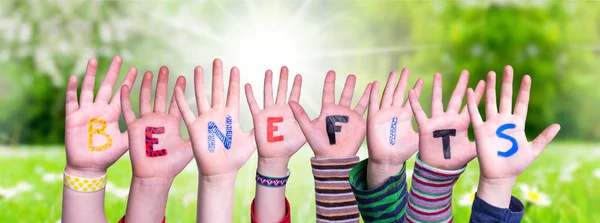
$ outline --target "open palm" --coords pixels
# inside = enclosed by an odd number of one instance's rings
[[[256,149],[256,145],[254,139],[253,131],[247,133],[243,132],[239,123],[239,86],[240,76],[238,68],[234,67],[231,70],[226,106],[223,97],[224,93],[223,76],[223,67],[222,63],[219,59],[215,59],[213,63],[212,90],[212,109],[204,94],[204,73],[202,67],[196,67],[194,73],[195,90],[199,116],[195,116],[187,103],[182,88],[176,88],[176,100],[189,131],[193,149],[196,160],[201,173],[205,176],[210,176],[236,173],[245,163]]]
[[[468,135],[468,128],[470,124],[469,114],[465,106],[460,114],[459,112],[467,86],[469,77],[469,73],[466,70],[461,73],[459,80],[450,100],[446,112],[444,112],[442,98],[442,76],[438,73],[434,74],[431,111],[432,117],[429,119],[423,110],[419,102],[417,92],[409,92],[409,98],[419,129],[419,158],[424,162],[435,167],[443,169],[452,170],[462,168],[476,156],[476,152],[475,143],[470,141]],[[475,92],[476,102],[479,103],[483,94],[485,85],[482,80],[478,84]]]
[[[123,155],[128,150],[127,132],[121,134],[118,123],[121,112],[120,105],[120,91],[118,91],[111,101],[112,92],[120,71],[122,63],[121,57],[115,56],[112,61],[110,67],[94,101],[94,90],[97,65],[97,59],[89,59],[86,71],[81,92],[80,104],[77,100],[77,90],[78,82],[75,76],[70,77],[67,89],[66,104],[66,125],[65,140],[67,163],[67,168],[83,171],[92,171],[103,172]],[[137,71],[133,66],[129,71],[121,86],[131,86],[135,81]]]
[[[245,88],[247,100],[252,114],[255,130],[255,137],[257,144],[259,157],[264,158],[289,159],[294,154],[307,142],[294,117],[291,108],[286,104],[286,99],[288,80],[288,71],[287,67],[282,67],[281,70],[277,95],[275,103],[273,102],[272,83],[272,73],[269,69],[265,74],[264,95],[264,109],[260,110],[255,98],[250,84],[246,84]],[[302,83],[302,79],[300,75],[296,75],[293,85],[289,100],[298,102],[300,97]]]
[[[184,140],[181,136],[180,128],[181,124],[181,115],[174,99],[172,97],[168,115],[166,110],[169,73],[168,68],[162,66],[159,73],[154,103],[154,110],[151,106],[151,93],[153,74],[150,72],[146,72],[143,78],[140,95],[140,118],[137,120],[130,103],[130,90],[127,86],[122,89],[121,99],[123,114],[129,130],[130,154],[134,177],[143,178],[161,178],[172,179],[184,169],[193,157],[191,146],[189,140]],[[185,78],[182,76],[178,78],[176,86],[185,90]]]
[[[368,104],[369,96],[371,87],[371,83],[369,83],[354,110],[350,109],[350,105],[352,101],[356,80],[354,75],[348,75],[339,103],[335,105],[335,72],[329,71],[326,77],[323,91],[322,108],[319,117],[311,121],[306,112],[298,102],[291,101],[290,106],[296,119],[315,154],[319,158],[338,158],[355,156],[364,139],[366,131],[366,122],[363,116]]]
[[[477,147],[477,155],[480,162],[480,166],[481,178],[488,179],[502,179],[515,180],[541,153],[545,147],[557,134],[560,129],[559,124],[553,124],[548,127],[538,136],[532,142],[528,142],[524,130],[527,113],[531,83],[531,78],[527,75],[523,76],[514,111],[511,115],[512,98],[513,68],[507,65],[504,70],[502,81],[500,104],[500,111],[496,106],[496,95],[495,88],[496,76],[494,72],[490,72],[487,77],[486,98],[486,122],[483,122],[475,101],[475,97],[471,88],[467,92],[467,100],[468,108],[473,125]]]
[[[409,69],[403,69],[397,84],[396,81],[398,77],[397,72],[392,72],[388,78],[381,101],[381,106],[378,100],[379,84],[377,81],[373,84],[370,95],[369,109],[367,123],[367,138],[369,157],[369,162],[373,162],[379,164],[402,164],[417,151],[419,138],[418,133],[413,130],[412,123],[412,112],[410,103],[404,103],[404,95],[407,87],[409,76]],[[414,87],[415,91],[420,94],[423,84],[423,80],[419,78]]]

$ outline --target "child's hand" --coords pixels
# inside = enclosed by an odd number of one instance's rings
[[[408,69],[404,68],[396,85],[397,75],[396,71],[391,73],[386,84],[380,106],[378,99],[379,85],[378,81],[374,82],[371,89],[367,125],[367,140],[369,156],[367,178],[367,182],[370,188],[376,188],[383,184],[389,177],[394,175],[401,171],[404,162],[414,154],[418,148],[419,135],[412,128],[412,113],[410,103],[404,103],[404,97],[410,74]],[[414,87],[415,91],[419,94],[423,86],[423,80],[419,78]]]
[[[282,67],[281,70],[277,95],[275,103],[273,102],[272,83],[272,73],[269,69],[266,73],[264,83],[264,109],[260,110],[253,94],[252,88],[250,84],[245,85],[246,96],[252,115],[255,128],[255,136],[258,147],[258,152],[259,158],[266,159],[272,159],[287,160],[301,148],[307,142],[293,115],[291,108],[286,103],[286,99],[288,80],[288,71],[287,67]],[[290,96],[289,101],[298,102],[301,93],[302,79],[300,75],[296,75]]]
[[[442,98],[442,76],[438,73],[434,74],[431,111],[432,118],[428,119],[419,102],[417,92],[409,91],[409,98],[419,129],[419,158],[424,162],[434,167],[449,170],[454,170],[462,168],[476,156],[475,143],[470,141],[468,135],[468,128],[470,124],[469,114],[465,106],[459,114],[469,77],[469,73],[465,70],[461,74],[456,87],[448,104],[447,111],[444,113]],[[475,99],[478,104],[483,94],[485,85],[484,81],[479,81],[475,93]]]
[[[523,76],[513,115],[511,113],[513,72],[512,67],[506,66],[502,80],[502,86],[499,113],[496,104],[495,84],[496,80],[494,71],[488,74],[486,92],[486,122],[483,122],[478,110],[475,95],[472,89],[467,90],[467,100],[468,108],[474,129],[478,157],[480,164],[480,177],[479,188],[477,193],[482,199],[495,206],[507,208],[510,200],[510,194],[517,178],[540,154],[544,148],[557,134],[560,129],[558,124],[550,125],[536,138],[532,142],[528,142],[524,131],[529,99],[531,79],[528,75]]]
[[[329,71],[325,79],[322,102],[322,109],[319,117],[311,121],[305,111],[299,103],[292,101],[289,103],[293,113],[317,158],[336,158],[351,157],[355,156],[364,139],[366,127],[363,115],[367,107],[371,87],[371,83],[369,83],[354,110],[350,109],[350,105],[352,101],[356,79],[355,75],[349,75],[340,99],[339,104],[335,104],[335,72]]]
[[[176,100],[188,129],[192,143],[193,150],[200,172],[201,176],[207,177],[220,175],[228,178],[235,177],[238,171],[246,162],[255,150],[256,146],[253,131],[249,133],[243,132],[239,123],[239,85],[240,77],[238,68],[234,67],[231,69],[228,93],[226,106],[224,102],[223,67],[221,60],[215,59],[213,63],[212,96],[212,109],[205,96],[203,68],[199,66],[195,70],[195,90],[199,116],[196,117],[188,105],[182,88],[176,88]]]
[[[151,98],[152,82],[153,76],[152,72],[146,72],[143,78],[140,95],[140,118],[137,119],[131,107],[130,100],[130,90],[127,86],[122,89],[121,99],[123,114],[128,127],[130,147],[130,155],[132,163],[133,172],[133,176],[137,178],[158,178],[172,180],[186,167],[193,157],[191,146],[189,140],[184,140],[181,136],[180,128],[181,120],[181,114],[173,97],[167,114],[167,104],[169,71],[167,67],[161,67],[158,77],[154,103],[154,110],[151,106]],[[185,89],[185,78],[180,75],[175,86],[183,90]]]
[[[115,56],[94,101],[94,89],[97,65],[97,59],[89,59],[80,97],[80,104],[77,100],[77,79],[74,75],[70,77],[67,89],[66,104],[66,129],[65,140],[67,163],[65,171],[76,176],[87,177],[98,177],[106,173],[107,168],[117,161],[128,149],[127,132],[121,134],[118,123],[121,112],[120,90],[111,98],[114,84],[117,80],[122,63],[121,57]],[[121,86],[133,86],[137,73],[136,67],[132,67],[128,72]]]

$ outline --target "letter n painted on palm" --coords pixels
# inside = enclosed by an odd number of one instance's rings
[[[215,122],[211,121],[209,121],[208,126],[208,148],[210,153],[214,152],[215,150],[215,136],[223,143],[224,147],[228,150],[231,148],[232,140],[232,117],[228,115],[226,119],[226,131],[225,135],[218,127]]]

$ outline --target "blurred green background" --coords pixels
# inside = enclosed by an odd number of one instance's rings
[[[600,222],[597,206],[600,202],[600,163],[600,119],[597,114],[600,109],[600,74],[600,1],[411,1],[362,1],[358,0],[320,1],[133,1],[69,0],[61,1],[7,0],[0,3],[0,218],[12,222],[55,222],[60,219],[61,183],[60,174],[64,165],[64,98],[68,76],[75,75],[82,79],[88,58],[95,57],[99,60],[97,89],[114,54],[124,58],[120,81],[130,66],[156,73],[162,64],[170,67],[172,84],[178,75],[184,75],[191,81],[194,66],[201,65],[208,71],[213,58],[222,58],[227,69],[234,65],[240,68],[243,82],[251,83],[256,93],[262,90],[262,78],[266,69],[278,70],[283,64],[304,77],[302,103],[314,118],[319,113],[322,82],[327,70],[334,69],[338,74],[338,96],[346,74],[353,73],[358,76],[357,97],[367,83],[375,80],[386,81],[389,71],[409,67],[411,71],[411,85],[419,76],[426,80],[421,102],[428,111],[432,77],[435,72],[443,73],[445,100],[447,102],[462,69],[469,70],[471,88],[491,70],[501,75],[504,65],[513,65],[515,72],[515,88],[524,74],[532,75],[532,89],[526,130],[530,140],[551,123],[559,123],[562,127],[558,137],[518,181],[548,196],[551,205],[545,206],[534,200],[527,202],[526,222]],[[293,172],[287,194],[292,204],[294,222],[312,222],[315,215],[309,160],[312,154],[307,146],[292,158],[291,168]],[[197,169],[192,165],[176,179],[166,216],[172,222],[189,222],[194,220]],[[116,221],[125,212],[126,194],[131,174],[129,158],[124,157],[110,169],[113,186],[107,189],[107,212],[110,221]],[[254,194],[253,173],[256,163],[255,156],[242,170],[236,186],[235,222],[248,222],[249,204]],[[458,205],[461,194],[469,194],[478,181],[477,165],[475,160],[456,186],[454,212],[457,222],[467,222],[471,207]],[[242,99],[242,122],[247,130],[252,128],[248,108]],[[527,200],[527,190],[515,186],[515,196]],[[140,77],[131,100],[137,110]],[[366,147],[360,151],[361,158],[366,158]],[[188,90],[188,98],[193,102],[193,94]]]

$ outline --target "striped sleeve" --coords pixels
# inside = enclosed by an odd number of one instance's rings
[[[369,190],[367,187],[367,172],[368,158],[362,161],[351,170],[349,180],[353,191],[357,201],[359,210],[364,222],[376,222],[395,223],[404,222],[407,202],[407,191],[405,169],[405,165],[397,175],[392,176],[381,186],[377,188]]]
[[[407,222],[453,222],[452,209],[452,190],[455,183],[466,167],[456,170],[444,170],[433,167],[424,163],[417,153],[414,171],[412,179],[412,184],[409,199],[407,218]]]
[[[315,184],[316,206],[317,223],[333,222],[354,223],[358,223],[360,218],[356,202],[349,183],[349,172],[356,164],[359,160],[358,156],[346,158],[312,158],[311,163]]]

